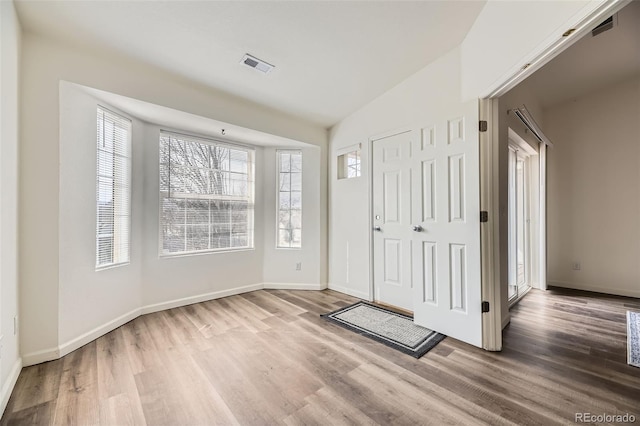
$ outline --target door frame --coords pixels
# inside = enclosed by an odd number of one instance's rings
[[[480,210],[487,212],[487,221],[480,224],[481,274],[482,300],[489,302],[489,312],[483,313],[483,349],[491,351],[500,351],[502,347],[502,305],[501,300],[500,257],[499,212],[499,169],[498,165],[499,151],[499,103],[497,98],[481,99],[479,103],[480,110],[479,114],[480,120],[487,122],[486,131],[479,132],[480,154]]]

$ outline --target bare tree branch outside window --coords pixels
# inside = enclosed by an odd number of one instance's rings
[[[246,148],[223,145],[214,141],[162,132],[160,139],[160,173],[162,254],[181,254],[205,251],[253,247],[253,196],[254,192],[253,169],[254,151]]]

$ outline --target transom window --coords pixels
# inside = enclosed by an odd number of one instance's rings
[[[213,140],[167,132],[160,133],[160,255],[176,255],[215,251],[254,248],[254,150]]]
[[[277,150],[279,176],[278,185],[279,185],[278,198],[278,233],[277,248],[300,248],[302,241],[302,152],[298,150]]]

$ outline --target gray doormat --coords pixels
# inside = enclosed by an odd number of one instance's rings
[[[627,348],[628,354],[628,364],[636,367],[640,367],[640,312],[627,311],[627,336],[628,344]]]
[[[414,324],[413,319],[409,316],[398,313],[364,302],[359,302],[330,313],[321,315],[322,318],[377,341],[418,359],[447,336]]]

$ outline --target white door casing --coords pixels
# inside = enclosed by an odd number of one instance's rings
[[[403,132],[372,141],[372,170],[373,278],[374,300],[411,311],[413,310],[413,298],[411,270],[411,169],[411,132]]]
[[[413,226],[420,226],[412,232],[414,295],[413,309],[415,323],[476,346],[482,347],[482,337],[480,223],[480,188],[478,110],[478,100],[473,100],[432,118],[430,124],[418,130],[412,158],[413,204],[412,208]]]

